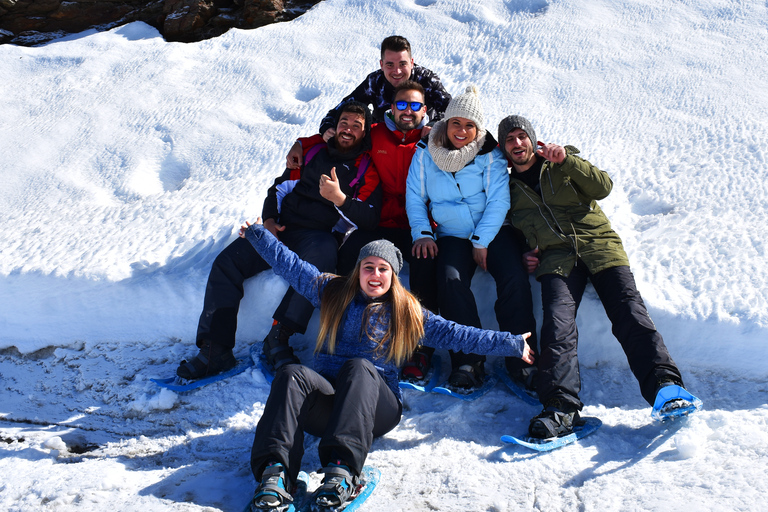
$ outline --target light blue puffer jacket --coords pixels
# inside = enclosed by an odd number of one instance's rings
[[[509,180],[506,160],[498,147],[491,151],[480,154],[462,169],[455,173],[445,172],[436,165],[424,141],[418,144],[409,169],[406,192],[406,209],[414,242],[420,238],[433,236],[428,213],[437,224],[436,237],[451,236],[472,241],[474,246],[487,248],[498,232],[510,207]]]

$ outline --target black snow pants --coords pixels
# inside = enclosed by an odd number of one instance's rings
[[[619,266],[606,269],[592,275],[580,259],[568,277],[552,274],[541,276],[543,315],[538,366],[537,389],[542,405],[554,398],[559,398],[580,410],[583,405],[578,396],[581,385],[577,353],[578,337],[576,316],[588,279],[592,282],[612,325],[612,332],[622,346],[632,371],[640,386],[641,394],[648,403],[653,404],[659,380],[666,378],[682,383],[681,375],[648,313],[636,286],[632,272],[628,266]]]
[[[511,226],[503,226],[489,246],[487,256],[487,267],[496,284],[497,298],[494,308],[500,331],[506,331],[514,334],[533,333],[528,343],[535,351],[536,341],[536,326],[533,310],[529,277],[522,263],[523,245]],[[480,328],[482,327],[474,295],[471,289],[471,281],[477,267],[472,254],[472,243],[468,240],[447,236],[438,239],[438,293],[441,316],[461,324]],[[467,364],[474,364],[480,361],[485,361],[485,356],[460,352],[451,352],[452,368]]]
[[[271,268],[246,239],[238,238],[217,256],[211,269],[206,287],[203,310],[199,320],[197,335],[197,347],[201,346],[204,340],[230,350],[235,347],[235,337],[240,300],[244,297],[243,284],[245,280]],[[337,259],[338,243],[332,232],[300,228],[289,228],[279,234],[279,239],[302,259],[312,264],[323,272],[335,272]],[[295,332],[304,333],[314,310],[311,303],[290,287],[272,317]]]
[[[300,469],[304,448],[304,432],[320,437],[319,456],[322,466],[341,459],[354,474],[360,475],[374,438],[385,434],[397,426],[401,418],[402,405],[371,362],[366,359],[350,359],[343,364],[335,380],[328,380],[307,366],[293,364],[282,367],[277,371],[265,408],[256,430],[251,455],[251,467],[257,482],[261,479],[262,472],[269,462],[280,462],[286,467],[291,482],[295,482]]]

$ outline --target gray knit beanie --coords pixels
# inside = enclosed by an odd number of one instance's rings
[[[464,93],[453,97],[445,111],[444,116],[445,120],[456,117],[459,117],[471,120],[476,124],[478,132],[484,130],[484,117],[481,103],[479,97],[479,91],[476,86],[471,85],[466,88]]]
[[[360,250],[356,265],[369,256],[375,256],[383,259],[391,266],[394,273],[398,275],[402,268],[403,264],[403,258],[401,253],[397,247],[389,241],[384,239],[380,239],[371,242],[367,244]]]
[[[536,134],[530,122],[524,117],[516,115],[512,115],[505,118],[499,123],[498,130],[498,143],[504,155],[508,157],[505,147],[505,140],[509,133],[518,128],[522,129],[528,136],[533,146],[535,152],[537,148],[537,141]]]

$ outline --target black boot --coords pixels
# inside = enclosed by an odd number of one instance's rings
[[[529,433],[531,437],[542,439],[557,437],[562,437],[573,433],[574,427],[584,423],[580,418],[578,410],[573,406],[565,402],[558,398],[554,398],[546,402],[543,412],[531,419],[529,426]]]
[[[481,387],[484,381],[485,373],[484,361],[479,361],[473,364],[465,364],[453,369],[449,377],[449,385],[453,387],[468,390]]]
[[[267,365],[273,372],[279,368],[287,364],[300,364],[300,360],[295,355],[292,348],[289,344],[289,339],[293,332],[279,323],[275,323],[263,342],[263,351]]]
[[[183,360],[178,368],[176,373],[180,378],[190,380],[196,380],[205,377],[211,376],[228,370],[236,366],[237,362],[231,350],[222,348],[206,340],[204,340],[198,354],[190,361]]]
[[[505,367],[511,379],[521,387],[530,393],[536,393],[536,388],[535,384],[537,373],[537,367],[528,364],[518,358],[512,357],[505,357]]]

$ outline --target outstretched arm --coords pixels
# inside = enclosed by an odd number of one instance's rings
[[[507,332],[488,330],[467,326],[448,320],[425,310],[425,335],[423,344],[431,347],[442,348],[469,353],[518,357],[529,363],[533,363],[533,357],[532,352],[526,341],[531,334],[514,335]]]
[[[330,275],[321,273],[317,268],[305,261],[279,241],[261,224],[260,217],[254,225],[246,222],[246,226],[242,226],[239,233],[240,237],[245,238],[250,242],[262,258],[271,266],[276,274],[285,279],[299,293],[310,301],[316,308],[320,308],[320,297],[325,284],[332,278]]]

